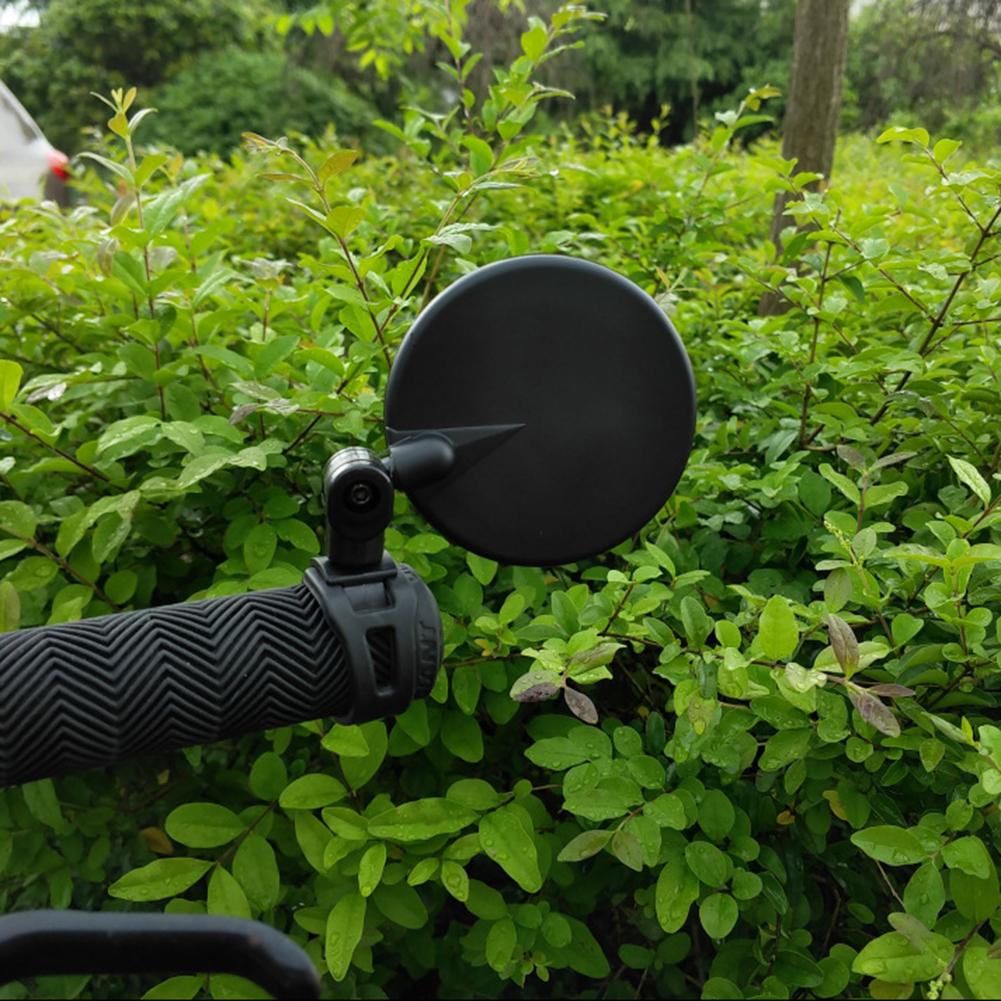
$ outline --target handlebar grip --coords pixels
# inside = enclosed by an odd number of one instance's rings
[[[227,972],[241,975],[265,987],[275,998],[319,999],[320,982],[309,956],[297,945],[273,928],[256,921],[212,915],[85,913],[73,911],[33,911],[0,917],[0,985],[21,977],[61,973],[182,973]]]
[[[356,665],[345,652],[359,649],[347,622],[348,645],[306,583],[292,587],[160,607],[0,635],[0,786],[116,762],[143,753],[166,752],[254,731],[330,716],[348,719],[372,718],[354,711]],[[405,700],[426,695],[438,668],[423,657]],[[433,599],[421,581],[415,630],[439,621]],[[394,651],[382,652],[370,641],[366,669],[380,675],[392,674]],[[410,568],[402,567],[409,578],[419,580]]]

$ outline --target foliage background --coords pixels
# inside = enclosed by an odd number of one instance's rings
[[[201,149],[227,155],[239,130],[298,129],[317,135],[331,122],[342,136],[372,141],[370,104],[384,117],[393,118],[400,104],[415,104],[444,113],[457,95],[437,64],[452,58],[434,28],[450,4],[432,0],[255,0],[251,2],[154,0],[140,5],[120,0],[0,0],[0,8],[34,11],[40,23],[0,32],[0,77],[15,92],[55,145],[71,154],[85,147],[94,124],[89,92],[135,84],[142,103],[165,111],[155,128],[157,136],[191,153]],[[610,0],[601,6],[606,20],[581,31],[586,44],[539,68],[539,80],[573,92],[576,100],[553,105],[539,117],[542,127],[611,107],[649,131],[655,118],[664,144],[689,141],[714,113],[737,105],[749,87],[769,83],[784,91],[789,81],[795,0]],[[998,116],[1001,19],[999,0],[870,0],[854,5],[843,111],[844,126],[876,136],[888,125],[918,121],[989,152],[1001,139]],[[469,76],[470,89],[482,97],[493,80],[493,68],[507,66],[518,54],[525,15],[550,18],[560,0],[463,0],[468,14],[465,38],[482,57]],[[741,142],[775,128],[763,122],[743,135]],[[779,94],[770,110],[780,123],[784,100]],[[255,88],[236,88],[243,72]],[[288,106],[288,119],[276,120],[279,107]]]
[[[457,103],[446,118],[410,109],[379,128],[392,156],[339,148],[335,137],[291,143],[257,137],[241,152],[190,157],[144,146],[133,93],[113,95],[108,138],[79,161],[80,206],[25,205],[0,217],[0,628],[9,629],[296,582],[318,547],[319,472],[330,453],[350,443],[381,449],[381,394],[396,347],[425,301],[458,275],[489,261],[536,250],[584,255],[623,272],[655,296],[681,330],[699,380],[699,427],[691,463],[674,497],[638,537],[586,564],[541,570],[500,566],[448,546],[400,501],[387,546],[428,580],[444,613],[447,662],[432,697],[391,722],[344,728],[325,720],[0,793],[0,906],[199,911],[255,916],[292,935],[315,959],[330,997],[438,996],[993,997],[1001,990],[998,796],[1001,792],[998,421],[1001,169],[916,126],[842,141],[833,185],[815,193],[768,139],[742,150],[738,140],[777,97],[764,87],[718,117],[691,144],[668,150],[619,114],[536,131],[548,54],[592,25],[572,10],[522,25],[514,60],[497,66],[492,89],[462,97],[474,51],[465,48],[466,8],[458,4],[434,25]],[[2,988],[4,996],[248,997],[248,983],[222,975],[152,983],[68,976]],[[765,239],[774,193],[792,189],[803,231],[788,234],[780,258]],[[770,287],[789,301],[783,316],[757,317],[757,299]],[[536,705],[518,698],[541,684],[556,697]]]

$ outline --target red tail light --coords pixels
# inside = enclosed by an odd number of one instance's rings
[[[49,151],[48,156],[48,160],[51,171],[59,178],[64,181],[69,179],[69,172],[68,167],[69,159],[67,155],[54,149]]]

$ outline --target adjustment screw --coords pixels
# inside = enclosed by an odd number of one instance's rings
[[[348,499],[349,505],[357,511],[363,511],[371,507],[375,500],[375,492],[369,483],[362,482],[356,482],[350,488],[348,492]]]

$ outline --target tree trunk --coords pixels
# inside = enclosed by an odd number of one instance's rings
[[[847,48],[849,0],[799,0],[796,12],[791,80],[783,127],[782,155],[785,159],[797,159],[796,172],[809,171],[824,174],[824,181],[810,186],[815,188],[825,184],[831,173],[842,100],[842,85]],[[781,229],[796,223],[784,210],[790,195],[781,191],[776,199],[770,239],[779,249]],[[783,311],[784,299],[769,292],[764,295],[759,305],[759,315],[771,315]]]

